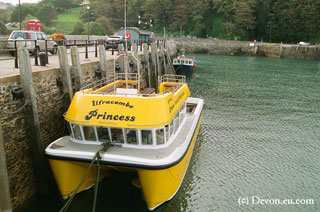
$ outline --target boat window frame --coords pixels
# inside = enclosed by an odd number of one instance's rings
[[[165,127],[158,127],[160,128],[155,128],[154,132],[155,130],[155,142],[157,146],[160,146],[166,144],[166,139],[165,130],[166,132]],[[158,145],[158,140],[157,137],[158,139],[157,131],[159,130],[163,130],[163,143],[159,144]]]
[[[112,144],[119,145],[126,144],[126,137],[124,132],[124,128],[114,127],[108,127],[110,128],[110,132],[111,142]],[[122,143],[118,142],[114,142],[112,136],[112,129],[121,129],[122,130],[123,142]]]
[[[179,111],[174,118],[173,121],[173,127],[174,135],[177,134],[178,131],[180,126],[179,119]],[[179,126],[176,126],[176,122],[177,124]]]
[[[99,142],[103,143],[107,143],[108,142],[112,143],[111,136],[111,131],[110,127],[102,126],[95,126],[97,134],[97,138]],[[109,131],[108,132],[109,141],[102,141],[99,139],[98,128],[105,128]]]
[[[124,138],[125,144],[130,145],[136,146],[140,145],[140,141],[138,133],[139,134],[138,130],[139,131],[140,130],[133,128],[123,128],[124,130],[123,129],[124,134]],[[135,143],[128,143],[126,130],[135,131],[136,135],[137,142]]]
[[[72,138],[75,140],[83,142],[85,141],[83,138],[82,130],[81,127],[82,129],[81,125],[72,123],[69,122],[72,133]],[[79,127],[80,131],[81,139],[76,138],[75,135],[72,125],[77,125]]]
[[[168,143],[170,139],[170,128],[169,124],[168,124],[164,126],[165,132],[165,140],[166,142],[164,143]]]
[[[99,142],[97,133],[96,126],[88,125],[81,125],[80,124],[83,135],[83,141],[88,142]],[[87,138],[85,136],[84,127],[89,127],[93,128],[96,140],[95,141],[89,140],[84,139]]]
[[[141,141],[141,146],[155,146],[155,137],[154,128],[150,129],[139,129]],[[142,131],[151,131],[151,133],[152,143],[150,144],[144,144],[143,142],[142,135]]]

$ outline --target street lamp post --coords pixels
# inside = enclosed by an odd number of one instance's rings
[[[89,28],[90,20],[90,16],[89,9],[90,11],[90,7],[88,4],[87,9],[87,14],[88,18],[87,16],[88,22],[88,27],[87,32],[88,30],[87,35],[87,39],[89,42]]]
[[[21,30],[21,9],[20,0],[19,1],[19,30]]]

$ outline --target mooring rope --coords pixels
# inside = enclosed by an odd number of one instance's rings
[[[10,115],[15,114],[19,112],[27,106],[31,101],[28,99],[26,99],[24,105],[19,108],[18,110],[14,111],[7,111],[3,110],[0,106],[0,113],[3,112],[1,113],[9,114]]]
[[[60,100],[65,96],[67,92],[65,90],[64,92],[60,97],[56,98],[51,98],[54,100],[59,101]]]
[[[94,163],[97,162],[97,164],[95,168],[95,180],[94,195],[93,210],[91,211],[95,212],[96,206],[97,196],[100,178],[100,162],[101,158],[100,153],[103,152],[107,151],[113,144],[111,143],[106,143],[101,149],[96,152],[88,168],[82,178],[80,182],[68,200],[59,212],[66,212],[71,203],[72,202],[80,187],[82,185],[90,171]]]

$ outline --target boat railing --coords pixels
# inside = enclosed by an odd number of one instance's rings
[[[112,75],[102,79],[89,84],[81,88],[81,91],[85,90],[90,89],[96,90],[107,85],[117,81],[138,81],[140,77],[140,81],[141,80],[141,76],[138,75],[140,74],[134,73],[119,73]]]
[[[165,82],[180,83],[186,83],[186,76],[182,75],[176,75],[164,74],[166,75],[162,75],[160,78],[160,82],[162,83]]]

